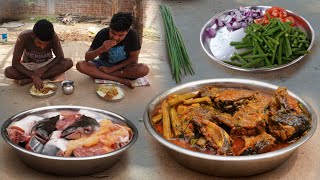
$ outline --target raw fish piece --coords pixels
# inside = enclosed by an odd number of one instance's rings
[[[60,112],[48,112],[42,115],[47,118],[49,118],[54,117],[60,115],[60,119],[64,118],[63,117]]]
[[[33,126],[38,122],[44,119],[43,117],[34,115],[29,115],[31,116],[28,116],[18,121],[13,122],[9,127],[10,128],[14,127],[17,128],[21,129],[26,134],[30,134]]]
[[[106,116],[99,113],[94,112],[87,110],[80,109],[78,113],[82,115],[84,115],[88,117],[92,118],[99,122],[104,119],[108,119],[107,118]]]
[[[84,135],[88,135],[92,133],[99,128],[99,123],[94,119],[90,117],[84,115],[77,121],[76,121],[68,127],[62,132],[61,137],[68,139],[76,139],[80,138]]]
[[[35,134],[38,139],[44,143],[48,141],[52,132],[55,130],[56,122],[59,120],[60,116],[61,115],[57,115],[57,116],[49,118],[44,119],[46,120],[40,121],[34,126],[32,130],[34,134]]]
[[[60,138],[58,139],[52,139],[47,142],[44,146],[43,151],[42,149],[42,154],[54,156],[56,156],[60,154],[64,154],[62,153],[65,152],[67,147],[68,141],[64,139]]]
[[[69,115],[64,115],[62,119],[58,120],[58,122],[56,124],[56,129],[60,130],[64,130],[65,129],[76,121],[80,119],[81,115],[79,114],[73,114]]]
[[[53,131],[50,137],[50,141],[52,139],[59,139],[61,136],[62,131],[58,130],[57,131]]]
[[[25,147],[28,150],[33,151],[31,152],[41,153],[41,152],[44,147],[44,146],[34,135],[30,140]]]

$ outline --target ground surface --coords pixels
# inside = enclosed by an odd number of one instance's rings
[[[204,175],[190,170],[180,165],[174,161],[161,145],[153,139],[147,131],[142,121],[144,110],[151,99],[161,92],[176,86],[175,82],[171,78],[166,56],[163,37],[157,41],[144,38],[140,58],[141,62],[148,64],[151,70],[147,76],[151,83],[151,87],[142,87],[131,90],[125,87],[126,97],[118,103],[108,103],[98,98],[95,93],[96,84],[88,77],[79,73],[73,68],[67,72],[68,78],[75,81],[75,90],[73,95],[63,95],[60,89],[54,96],[46,99],[35,99],[28,94],[30,86],[19,87],[10,80],[3,78],[3,69],[11,63],[14,41],[10,40],[6,45],[0,45],[0,107],[2,119],[0,125],[8,118],[18,112],[32,108],[50,105],[77,105],[93,107],[109,110],[117,113],[131,120],[137,127],[139,131],[139,139],[135,144],[115,166],[99,175],[108,179],[224,179]],[[207,0],[189,1],[166,1],[172,8],[175,20],[185,40],[186,46],[194,66],[196,75],[184,77],[182,83],[196,80],[214,78],[241,78],[258,80],[281,86],[285,86],[304,99],[314,108],[316,115],[320,118],[319,107],[320,74],[319,32],[320,16],[319,12],[320,6],[319,1],[314,0],[302,1],[275,1],[271,0],[265,1],[263,5],[279,5],[296,12],[306,18],[314,28],[316,36],[315,44],[310,55],[292,66],[275,72],[259,73],[254,74],[232,70],[217,64],[208,57],[201,48],[199,41],[199,33],[203,25],[215,14],[222,11],[243,6],[261,5],[258,0],[234,0],[230,1],[220,0],[215,1]],[[312,138],[295,152],[285,163],[272,171],[259,175],[246,178],[248,179],[319,179],[320,171],[319,161],[320,157],[320,150],[319,141],[320,135],[318,130]],[[67,177],[59,177],[46,174],[31,169],[23,164],[9,146],[0,138],[0,176],[6,179],[63,179]],[[70,41],[66,40],[62,44],[66,57],[72,58],[75,63],[84,58],[84,54],[90,45],[89,41]],[[94,179],[98,176],[87,176],[76,179]]]

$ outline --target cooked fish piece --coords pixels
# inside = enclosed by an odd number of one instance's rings
[[[277,110],[292,112],[294,112],[298,114],[302,114],[303,113],[301,109],[297,100],[289,95],[286,88],[278,88],[276,92],[276,94],[275,98]]]
[[[242,90],[236,89],[227,89],[217,94],[215,99],[214,100],[214,101],[218,107],[219,108],[224,112],[233,113],[239,109],[242,106],[246,104],[251,100],[255,98],[255,95],[259,92],[254,91],[241,89]]]
[[[245,142],[245,147],[238,153],[241,155],[248,155],[259,154],[267,152],[269,152],[274,144],[276,139],[272,136],[271,135],[266,133],[267,132],[263,132],[263,133],[257,136],[247,137],[244,138]]]
[[[269,124],[268,128],[271,134],[278,139],[283,141],[290,140],[296,137],[300,136],[311,127],[311,123],[309,118],[305,115],[299,105],[298,101],[289,95],[285,88],[280,88],[276,90],[275,103],[272,107],[273,107],[271,115],[269,119]]]
[[[226,131],[214,123],[206,119],[193,119],[194,124],[195,123],[206,140],[207,142],[206,144],[211,147],[217,150],[217,154],[222,155],[230,155],[231,153],[231,145],[229,136]]]
[[[201,97],[205,97],[207,96],[211,98],[212,99],[216,98],[218,94],[222,92],[224,90],[223,88],[219,88],[212,86],[207,86],[203,88],[200,91]]]
[[[271,117],[269,121],[269,128],[270,134],[271,134],[278,139],[279,139],[283,141],[294,139],[293,138],[301,136],[304,132],[311,128],[311,123],[309,119],[306,115],[302,114],[297,115],[296,113],[286,113],[278,112],[276,115]]]
[[[214,118],[222,123],[226,124],[231,130],[230,135],[243,135],[252,136],[257,135],[265,131],[268,119],[268,113],[269,113],[268,109],[272,100],[271,97],[262,95],[260,94],[256,94],[254,99],[252,99],[245,104],[239,107],[238,111],[235,111],[233,115],[226,113],[218,113],[213,115]]]

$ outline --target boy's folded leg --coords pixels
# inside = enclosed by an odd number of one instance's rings
[[[13,81],[16,83],[21,86],[23,86],[27,84],[29,84],[33,82],[32,79],[28,78],[27,79],[15,80]]]
[[[66,80],[66,76],[65,72],[49,79],[50,81],[57,82],[61,82],[65,80]]]

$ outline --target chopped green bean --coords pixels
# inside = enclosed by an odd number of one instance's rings
[[[253,46],[249,44],[242,44],[244,45],[239,45],[235,46],[234,45],[235,49],[239,49],[251,47]]]
[[[248,62],[239,55],[240,54],[235,53],[234,54],[238,59],[239,60],[243,63],[247,63]]]
[[[276,40],[268,36],[265,36],[268,40],[277,45],[279,45],[279,42]]]
[[[286,57],[290,57],[288,56],[292,55],[292,51],[288,37],[285,37],[286,43]]]
[[[277,57],[278,64],[279,66],[282,65],[282,54],[283,42],[283,38],[280,38],[279,42],[280,40],[279,44],[280,43],[279,45]]]
[[[248,44],[243,42],[244,41],[238,42],[233,41],[231,42],[230,43],[231,46],[241,45]]]
[[[308,50],[300,50],[302,51],[297,51],[292,54],[294,55],[301,55],[308,54],[311,52]]]
[[[268,54],[258,54],[256,55],[249,55],[243,56],[244,59],[248,59],[253,58],[253,59],[257,58],[266,57],[270,55]]]
[[[253,49],[249,49],[241,53],[238,53],[238,55],[243,56],[251,53],[252,51],[253,53]],[[229,59],[234,60],[238,59],[236,58],[238,57],[234,55]]]
[[[229,61],[222,61],[228,64],[240,67],[244,64],[241,63],[233,62]]]
[[[258,42],[257,44],[256,42],[255,46],[256,46],[259,53],[260,54],[265,54],[261,48]],[[267,65],[271,65],[271,64],[267,57],[264,57],[264,59],[267,64]]]
[[[259,63],[264,60],[263,58],[260,58],[256,59],[248,63],[241,66],[241,67],[245,68],[249,68]]]

